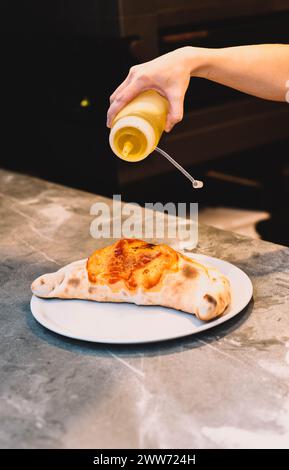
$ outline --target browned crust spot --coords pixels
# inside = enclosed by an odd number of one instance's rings
[[[207,293],[204,297],[205,300],[209,302],[209,303],[215,307],[217,306],[217,302],[215,298],[208,294]]]
[[[192,279],[198,276],[198,271],[193,267],[188,264],[186,264],[183,268],[182,270],[183,274],[186,278]]]
[[[79,286],[80,282],[80,279],[76,278],[72,278],[70,279],[69,279],[67,284],[70,286],[75,288]]]
[[[88,290],[89,294],[94,294],[96,292],[97,288],[92,286],[90,286]]]

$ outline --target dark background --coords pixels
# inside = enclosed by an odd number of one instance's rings
[[[205,188],[197,192],[165,161],[153,153],[143,162],[136,164],[123,163],[113,155],[108,144],[108,130],[105,124],[109,96],[126,75],[131,65],[145,61],[183,45],[210,47],[222,47],[245,44],[289,42],[289,0],[260,1],[218,0],[155,0],[137,1],[123,0],[35,1],[1,1],[0,12],[1,42],[1,111],[2,117],[1,166],[35,175],[71,186],[110,196],[120,191],[124,200],[140,202],[159,201],[183,201],[200,202],[201,207],[218,205],[270,211],[273,218],[257,227],[263,238],[289,245],[288,193],[289,163],[289,106],[285,103],[266,102],[201,79],[192,79],[186,98],[184,120],[169,135],[162,137],[161,146],[183,165],[197,178],[204,178]],[[85,98],[89,106],[80,106]]]

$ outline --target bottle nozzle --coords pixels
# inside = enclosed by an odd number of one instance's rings
[[[123,156],[126,157],[128,156],[133,148],[133,145],[131,141],[126,141],[124,144],[122,151]]]

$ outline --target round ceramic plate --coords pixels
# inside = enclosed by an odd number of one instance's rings
[[[199,254],[188,255],[204,264],[209,264],[217,268],[230,279],[232,294],[232,302],[223,316],[209,322],[203,322],[193,315],[183,313],[173,309],[156,306],[139,306],[127,303],[103,303],[81,300],[43,299],[33,295],[31,301],[31,311],[36,320],[42,325],[52,331],[65,336],[86,341],[120,344],[133,344],[160,341],[183,337],[209,329],[227,321],[242,311],[250,301],[253,293],[252,283],[247,275],[237,267],[227,262],[211,257]]]

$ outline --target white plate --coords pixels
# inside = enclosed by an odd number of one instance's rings
[[[104,343],[127,344],[152,342],[173,339],[197,333],[214,327],[230,319],[243,310],[250,301],[253,293],[252,283],[247,275],[237,267],[227,262],[211,257],[199,254],[192,254],[191,257],[205,264],[215,266],[230,279],[232,294],[232,300],[231,304],[223,316],[209,322],[200,321],[193,315],[185,314],[173,309],[155,306],[141,306],[125,303],[100,303],[92,301],[78,300],[45,299],[39,298],[33,295],[31,301],[31,311],[36,320],[45,327],[52,331],[65,336],[81,340]]]

